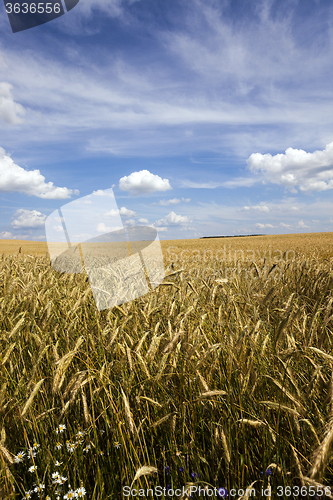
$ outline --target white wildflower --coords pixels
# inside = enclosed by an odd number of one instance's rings
[[[86,491],[84,487],[81,487],[77,489],[75,493],[76,493],[77,498],[81,498],[86,495]]]
[[[22,462],[24,458],[25,454],[25,452],[23,451],[19,452],[14,458],[14,462],[17,463]]]

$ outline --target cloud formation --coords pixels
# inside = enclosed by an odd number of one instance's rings
[[[132,217],[136,215],[136,212],[131,210],[124,207],[119,208],[121,209],[112,209],[104,215],[107,216],[115,216],[119,214],[119,215],[128,217]]]
[[[333,189],[333,141],[326,146],[324,150],[317,150],[312,153],[308,153],[303,150],[288,148],[285,153],[276,155],[255,153],[250,156],[247,161],[247,165],[251,172],[263,174],[266,182],[282,185],[294,192],[299,188],[302,192],[319,191]]]
[[[273,225],[268,223],[266,224],[260,223],[256,223],[256,227],[261,229],[268,228],[274,228],[274,226]]]
[[[43,227],[47,216],[36,210],[32,210],[18,209],[14,215],[14,219],[11,224],[15,229],[22,228],[38,228]]]
[[[0,82],[0,119],[8,125],[13,125],[22,123],[24,120],[20,115],[25,115],[25,110],[22,105],[14,101],[10,90],[14,87],[10,83],[4,82]]]
[[[13,234],[7,231],[4,231],[0,233],[0,239],[11,239],[13,238]]]
[[[258,205],[254,206],[244,206],[242,210],[247,211],[253,211],[266,212],[270,212],[269,208],[267,206],[263,205]]]
[[[186,216],[182,216],[172,211],[167,215],[167,216],[155,222],[154,226],[171,226],[184,225],[190,222],[189,218]]]
[[[192,200],[189,198],[181,198],[183,199],[173,198],[175,199],[165,200],[161,200],[156,204],[158,204],[162,206],[166,206],[174,204],[178,204],[182,202],[182,201],[186,203],[190,202]],[[155,204],[154,202],[153,204]]]
[[[172,189],[168,179],[163,179],[159,176],[153,174],[147,170],[142,170],[138,172],[134,172],[128,176],[122,177],[119,181],[119,188],[123,191],[127,191],[134,195],[149,194],[158,191],[164,191]]]
[[[0,192],[12,192],[16,191],[29,195],[33,195],[45,199],[61,199],[70,198],[72,194],[79,194],[79,190],[72,190],[65,187],[63,188],[54,186],[53,182],[45,183],[45,177],[41,174],[39,170],[28,171],[17,165],[6,153],[4,149],[0,147]]]

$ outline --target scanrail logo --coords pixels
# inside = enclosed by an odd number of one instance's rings
[[[135,299],[147,293],[158,286],[163,280],[165,276],[163,256],[158,234],[155,228],[148,226],[124,226],[116,202],[112,188],[104,191],[100,190],[65,205],[60,209],[53,212],[46,220],[45,225],[48,248],[53,268],[61,273],[87,273],[98,310],[110,308]]]
[[[79,0],[55,0],[38,2],[31,0],[12,0],[14,1],[3,0],[13,33],[23,31],[35,27],[53,20],[63,15],[73,9],[79,2]]]

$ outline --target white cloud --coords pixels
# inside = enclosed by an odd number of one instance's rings
[[[4,122],[9,125],[21,124],[24,120],[18,115],[24,115],[25,111],[22,105],[19,104],[14,101],[11,93],[12,85],[6,82],[0,82],[0,119]]]
[[[180,199],[174,198],[175,199],[165,200],[161,200],[157,203],[162,206],[167,206],[173,204],[178,204],[182,201]]]
[[[276,227],[271,224],[267,223],[268,224],[257,223],[256,226],[257,227],[261,229],[266,228],[273,228]]]
[[[0,238],[3,239],[12,239],[13,237],[12,233],[5,231],[4,231],[0,233]]]
[[[182,201],[186,203],[190,202],[192,200],[189,198],[181,198],[183,199],[173,198],[175,199],[165,200],[160,200],[158,203],[158,204],[162,206],[166,206],[174,204],[178,204]],[[157,204],[156,203],[152,203],[155,204]]]
[[[36,228],[44,226],[45,221],[47,216],[38,211],[32,210],[33,211],[22,209],[18,209],[14,215],[15,219],[12,221],[11,225],[15,228]]]
[[[113,192],[106,192],[102,190],[97,190],[92,193],[92,195],[97,196],[106,196],[114,198],[114,196]]]
[[[255,183],[259,183],[260,179],[240,177],[232,180],[223,182],[220,186],[228,188],[247,187],[252,187]]]
[[[138,222],[142,224],[148,224],[149,222],[149,220],[144,218],[140,218],[139,220],[138,218]]]
[[[157,175],[152,174],[147,170],[142,170],[138,172],[134,172],[128,176],[122,177],[119,181],[119,188],[124,191],[129,191],[132,195],[136,195],[152,193],[158,191],[164,191],[172,189],[168,179],[163,179]]]
[[[135,220],[133,219],[128,219],[125,224],[131,226],[135,225]]]
[[[288,229],[290,229],[292,226],[290,224],[282,223],[281,221],[280,226]]]
[[[223,185],[220,183],[211,181],[207,183],[208,182],[204,183],[196,182],[188,180],[183,180],[179,182],[180,187],[189,188],[200,189],[204,188],[205,189],[214,189],[221,186]]]
[[[303,192],[333,189],[333,141],[326,146],[324,150],[317,150],[312,153],[308,153],[303,150],[288,148],[285,153],[276,155],[255,153],[250,156],[247,161],[248,168],[254,173],[260,173],[264,175],[266,181],[284,186],[295,192],[296,186]]]
[[[121,209],[112,209],[104,215],[107,216],[115,216],[120,215],[128,217],[132,217],[136,215],[136,212],[131,210],[124,207],[119,208]]]
[[[55,187],[52,182],[45,183],[45,177],[41,174],[39,170],[28,171],[17,165],[6,153],[4,149],[0,147],[0,192],[11,192],[15,191],[45,199],[61,199],[70,198],[72,194],[79,194],[78,190],[73,190],[66,188]]]
[[[267,206],[263,205],[258,205],[256,206],[244,206],[242,210],[249,211],[269,212],[270,212],[269,208]]]
[[[154,225],[159,226],[169,226],[182,225],[186,224],[190,222],[189,218],[186,216],[182,216],[172,211],[165,217],[157,221],[156,221]]]
[[[310,226],[308,226],[303,222],[305,221],[301,220],[298,222],[298,227],[301,228],[310,228]]]
[[[111,227],[106,227],[104,222],[97,224],[97,232],[103,233],[107,233],[112,231]]]

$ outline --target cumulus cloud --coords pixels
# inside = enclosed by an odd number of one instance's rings
[[[106,192],[102,190],[97,190],[92,193],[92,195],[97,196],[106,196],[114,198],[114,196],[113,192]]]
[[[15,102],[11,93],[12,85],[6,82],[0,82],[0,119],[4,122],[9,125],[21,124],[24,120],[18,115],[24,115],[25,113],[23,106]]]
[[[138,218],[138,222],[142,224],[148,224],[149,222],[149,220],[144,218],[140,218],[139,220]]]
[[[167,215],[167,216],[155,222],[156,227],[163,226],[171,226],[182,225],[186,224],[190,222],[189,218],[186,216],[182,216],[172,211]]]
[[[111,228],[110,227],[106,227],[105,225],[106,224],[102,222],[97,225],[97,231],[101,233],[106,233],[111,232]]]
[[[70,198],[72,194],[79,194],[78,190],[72,190],[65,187],[63,188],[57,187],[53,185],[53,182],[45,183],[45,177],[41,174],[39,170],[28,171],[17,165],[6,153],[4,149],[0,147],[0,192],[11,192],[15,191],[45,199],[61,199]]]
[[[162,206],[166,206],[174,204],[178,204],[182,202],[182,201],[186,203],[190,202],[192,200],[189,198],[184,198],[180,199],[174,198],[175,199],[165,200],[161,200],[157,203]],[[155,202],[154,204],[156,204]]]
[[[268,207],[264,205],[256,205],[258,206],[254,206],[248,207],[250,206],[244,206],[242,210],[249,211],[253,211],[268,212],[270,211]]]
[[[308,226],[303,222],[305,221],[301,220],[298,222],[298,227],[301,228],[310,228],[310,226]]]
[[[136,215],[136,212],[131,210],[124,207],[119,208],[121,209],[113,209],[106,213],[105,215],[108,216],[115,216],[119,214],[120,215],[128,217],[132,217]]]
[[[284,223],[281,222],[280,225],[281,226],[285,228],[290,229],[292,226],[288,224]]]
[[[18,209],[14,215],[14,219],[11,224],[15,228],[36,228],[44,226],[45,221],[47,216],[36,210],[32,210]]]
[[[158,191],[164,191],[172,189],[168,179],[163,179],[157,175],[153,174],[147,170],[142,170],[138,172],[134,172],[128,176],[122,177],[119,181],[119,188],[123,191],[127,191],[134,195],[149,194]]]
[[[135,224],[135,220],[133,219],[128,219],[125,224],[130,226],[134,226]]]
[[[315,191],[321,191],[333,189],[333,141],[326,146],[324,150],[317,150],[312,153],[308,153],[303,150],[288,148],[284,154],[278,154],[274,156],[267,154],[254,153],[247,159],[247,165],[251,172],[264,174],[265,181],[285,186],[295,193],[297,188],[304,192]]]
[[[13,237],[12,233],[11,233],[7,231],[4,231],[0,233],[0,238],[3,239],[9,239],[13,238]]]
[[[274,228],[274,226],[273,225],[268,223],[266,224],[261,223],[257,223],[256,226],[256,227],[261,229],[268,228]]]

